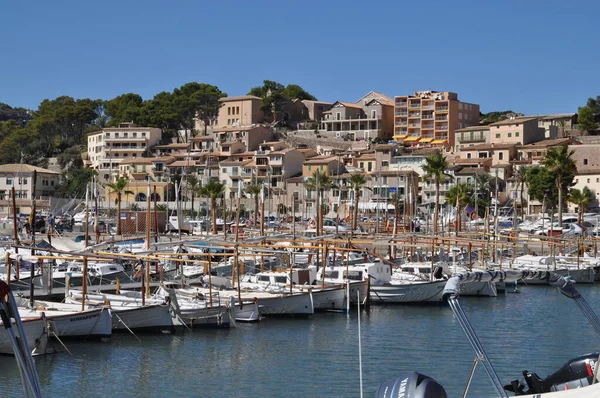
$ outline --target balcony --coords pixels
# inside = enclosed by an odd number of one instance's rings
[[[447,112],[448,110],[448,106],[437,106],[435,109],[436,112]]]
[[[146,150],[146,147],[134,146],[120,146],[116,147],[106,147],[105,150],[107,152],[128,151],[142,151],[142,152]]]
[[[397,116],[406,116],[408,114],[407,111],[396,111],[395,114]]]
[[[394,124],[397,126],[407,126],[408,123],[405,121],[398,121]]]
[[[408,115],[409,118],[420,118],[420,113],[418,112],[413,112]]]
[[[419,102],[410,102],[409,105],[410,108],[419,108],[421,107],[421,103]]]
[[[440,124],[442,125],[437,125],[435,128],[436,131],[443,131],[448,129],[448,125],[446,124]]]
[[[422,118],[423,119],[433,119],[434,117],[433,113],[423,113]]]
[[[408,103],[406,100],[398,100],[395,102],[396,106],[402,107],[406,107]]]
[[[443,115],[445,116],[436,116],[435,119],[437,121],[446,121],[447,119],[447,115]]]
[[[113,137],[111,138],[104,138],[104,143],[117,142],[146,142],[148,138],[143,137],[139,138],[125,137]]]
[[[425,110],[434,110],[434,106],[432,105],[425,105],[427,106],[423,106],[422,109]]]
[[[418,123],[411,123],[407,126],[412,127],[420,127],[422,126]]]
[[[434,124],[433,123],[430,123],[426,124],[422,124],[421,127],[423,129],[432,129],[434,128]]]
[[[475,136],[470,136],[462,137],[458,136],[456,137],[460,139],[458,141],[461,143],[468,143],[481,142],[486,140],[485,136],[481,135],[477,135]]]

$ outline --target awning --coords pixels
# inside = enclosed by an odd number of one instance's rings
[[[404,139],[408,136],[405,134],[403,135],[394,135],[392,138],[395,140],[399,140]]]
[[[424,143],[428,143],[433,141],[435,139],[433,138],[421,138],[420,142]]]
[[[404,142],[415,142],[420,140],[422,138],[419,136],[410,136],[406,138],[405,137]]]
[[[447,144],[447,141],[445,140],[434,140],[430,143],[433,144],[445,144],[443,145]]]

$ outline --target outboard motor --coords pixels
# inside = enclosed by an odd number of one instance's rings
[[[386,381],[381,383],[375,395],[376,398],[448,398],[445,390],[437,381],[430,377],[416,372],[406,374],[399,378]]]
[[[592,384],[597,364],[599,352],[584,355],[570,360],[557,371],[543,380],[535,373],[531,373],[526,370],[523,372],[524,380],[515,380],[503,388],[508,391],[514,392],[516,396],[551,392],[582,387]],[[527,386],[527,391],[524,390]]]

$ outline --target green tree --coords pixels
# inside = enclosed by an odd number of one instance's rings
[[[586,186],[582,190],[576,189],[571,189],[569,193],[568,201],[576,205],[578,209],[578,221],[579,225],[583,227],[583,215],[587,207],[595,200],[595,196],[593,192]]]
[[[116,198],[115,202],[117,207],[117,235],[121,235],[121,210],[122,196],[123,194],[128,195],[134,193],[131,191],[126,189],[129,183],[127,179],[123,177],[119,177],[114,183],[108,183],[104,186],[112,191],[116,193]]]
[[[132,122],[136,124],[140,124],[142,117],[144,105],[144,101],[140,95],[133,93],[127,93],[118,96],[106,102],[105,109],[105,113],[108,118],[108,125],[113,127],[117,126],[121,123],[128,122]]]
[[[254,201],[254,225],[257,226],[258,224],[259,201],[259,196],[261,193],[263,189],[262,185],[254,184],[256,185],[251,185],[247,187],[246,191],[253,197]]]
[[[572,157],[574,153],[574,150],[569,150],[567,146],[551,147],[547,152],[542,163],[551,172],[556,176],[556,188],[558,192],[558,219],[559,227],[562,227],[563,195],[563,183],[570,179],[569,183],[571,182],[576,171],[576,167],[575,162]]]
[[[515,175],[515,179],[517,186],[517,190],[520,185],[520,195],[521,209],[523,215],[524,213],[524,194],[525,186],[527,183],[527,173],[528,167],[524,165],[520,165],[522,166],[519,166]]]
[[[462,211],[465,205],[469,203],[469,199],[472,188],[469,184],[463,183],[457,183],[448,190],[446,194],[446,200],[448,204],[455,206],[456,210],[456,232],[460,232],[462,223]]]
[[[526,174],[526,181],[528,188],[528,193],[529,197],[540,202],[544,202],[548,207],[553,208],[556,204],[558,199],[557,190],[554,189],[555,183],[555,175],[545,167],[541,166],[534,166],[527,169]]]
[[[323,234],[323,193],[330,190],[335,186],[332,179],[327,173],[317,170],[306,180],[305,185],[306,189],[312,191],[316,191],[317,195],[317,229],[318,233]]]
[[[589,134],[595,132],[598,128],[598,124],[595,116],[592,109],[589,106],[579,107],[578,114],[578,120],[579,130],[585,131]]]
[[[354,205],[353,212],[352,229],[351,234],[352,236],[358,227],[358,218],[360,195],[360,190],[367,185],[367,179],[365,174],[359,173],[353,173],[348,181],[348,187],[353,191],[354,197]]]
[[[24,108],[14,108],[7,104],[0,102],[0,122],[8,121],[12,121],[23,126],[24,124],[32,118],[32,112]]]
[[[174,97],[172,93],[164,91],[155,95],[151,100],[145,102],[142,110],[142,114],[140,124],[148,126],[160,128],[163,132],[163,139],[167,142],[169,142],[171,137],[175,137],[181,126],[181,117],[175,105]]]
[[[288,84],[283,91],[284,95],[291,99],[306,100],[311,100],[315,101],[318,99],[306,91],[298,85],[294,84]]]
[[[62,172],[62,176],[58,186],[55,191],[55,195],[59,197],[72,198],[80,198],[84,196],[88,184],[92,181],[93,177],[98,175],[96,171],[88,168],[82,168],[73,167]]]
[[[446,157],[439,153],[436,154],[425,158],[425,163],[423,166],[423,170],[425,173],[423,177],[424,180],[433,180],[435,187],[435,204],[433,226],[433,233],[438,234],[439,210],[440,188],[440,184],[448,181],[451,177],[446,173],[446,169],[449,167]]]
[[[179,113],[181,126],[184,130],[189,132],[191,137],[195,135],[195,120],[197,117],[205,122],[205,130],[211,119],[216,116],[221,105],[220,98],[227,95],[222,93],[218,87],[203,83],[190,82],[173,91],[173,103]],[[187,136],[182,140],[187,143]]]
[[[205,184],[198,190],[199,196],[210,199],[212,230],[212,234],[217,235],[217,224],[216,220],[217,212],[217,199],[223,195],[225,191],[225,185],[217,181],[212,180]]]
[[[187,188],[188,188],[191,195],[191,202],[192,218],[194,218],[196,213],[194,207],[194,202],[195,196],[197,191],[201,185],[201,183],[198,178],[194,175],[190,173],[187,177]]]

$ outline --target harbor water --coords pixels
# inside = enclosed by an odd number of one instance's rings
[[[35,358],[44,396],[79,397],[137,396],[150,397],[178,396],[183,397],[360,397],[358,319],[356,308],[350,315],[335,313],[318,314],[308,319],[265,319],[257,324],[240,324],[231,330],[200,330],[172,335],[140,334],[141,342],[129,334],[114,334],[110,342],[66,342],[73,357],[64,352]],[[500,295],[496,298],[461,298],[461,303],[504,384],[520,377],[523,370],[536,371],[542,378],[560,368],[570,358],[600,349],[600,337],[595,333],[574,302],[552,288],[520,286],[520,293]],[[448,306],[371,306],[370,311],[361,313],[363,388],[365,398],[373,396],[380,382],[416,370],[434,378],[444,386],[450,397],[462,396],[473,363],[474,353]],[[0,396],[12,397],[23,395],[14,357],[1,357],[0,362]],[[468,397],[497,396],[482,366],[476,370]],[[600,309],[600,286],[576,286],[595,310]]]

